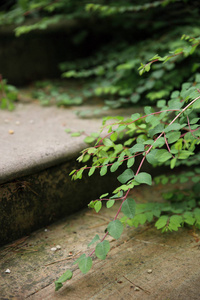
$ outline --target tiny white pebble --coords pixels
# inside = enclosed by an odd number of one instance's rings
[[[20,121],[16,121],[15,123],[16,125],[20,125]]]
[[[58,249],[56,247],[52,247],[51,250],[52,251],[56,251]]]
[[[5,273],[9,273],[8,274],[11,272],[10,269],[6,269]]]
[[[149,274],[153,272],[152,269],[150,269],[146,271],[149,273]]]
[[[62,246],[58,245],[56,246],[57,250],[60,250],[62,248],[60,247]]]
[[[34,120],[30,120],[29,123],[32,124],[34,123]]]
[[[49,229],[44,229],[45,232],[49,231],[47,230]]]
[[[136,291],[140,291],[140,290],[137,286],[133,289]]]

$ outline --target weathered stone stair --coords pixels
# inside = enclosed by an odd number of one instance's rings
[[[101,123],[101,118],[79,119],[75,113],[76,108],[63,109],[55,107],[42,107],[36,103],[27,103],[25,104],[19,103],[14,111],[0,111],[0,203],[0,246],[28,234],[32,231],[48,224],[56,220],[61,217],[72,214],[87,205],[91,200],[96,198],[104,191],[111,191],[117,181],[110,175],[103,177],[96,175],[88,179],[87,175],[80,181],[71,181],[69,174],[73,169],[81,166],[76,162],[79,152],[87,146],[83,141],[84,135],[77,137],[73,137],[65,132],[65,128],[70,128],[74,132],[82,130],[87,134],[99,130]],[[119,112],[127,114],[126,110]],[[115,111],[107,113],[117,113]],[[95,109],[92,105],[91,109]]]

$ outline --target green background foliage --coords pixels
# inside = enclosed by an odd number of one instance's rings
[[[199,68],[198,58],[199,52],[195,39],[193,46],[184,39],[179,39],[184,33],[187,39],[199,36],[199,6],[198,1],[154,1],[150,3],[146,0],[140,1],[110,1],[109,6],[105,0],[95,1],[65,0],[55,1],[48,0],[30,1],[17,1],[9,11],[0,11],[0,26],[12,24],[17,36],[36,30],[44,30],[51,26],[64,23],[70,24],[74,22],[80,24],[79,30],[73,33],[72,43],[76,44],[84,53],[84,57],[80,57],[73,61],[67,61],[59,63],[63,78],[88,79],[90,83],[85,89],[85,96],[90,98],[95,96],[102,97],[105,102],[105,106],[115,108],[122,106],[154,104],[161,99],[168,99],[173,91],[180,88],[182,83],[190,81],[196,82],[196,72]],[[60,103],[71,105],[68,95],[60,95],[58,101]],[[137,71],[140,66],[140,74],[152,68],[151,72],[141,77]],[[154,61],[166,62],[171,57],[170,63],[162,64],[153,64]],[[82,103],[82,99],[78,98],[74,103],[78,105]],[[40,99],[44,96],[40,93]],[[151,62],[144,65],[147,61]],[[90,43],[93,48],[89,47]],[[193,51],[194,55],[190,55]]]

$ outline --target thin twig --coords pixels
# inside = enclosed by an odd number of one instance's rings
[[[69,260],[75,258],[79,255],[81,251],[79,251],[76,255],[72,256],[59,260],[46,264],[43,266],[48,266],[54,264],[67,260]]]
[[[135,284],[131,281],[125,276],[123,275],[124,278],[128,281],[134,286],[137,287],[143,291],[147,294],[150,294],[150,292],[146,290],[145,290],[141,287],[140,286]]]
[[[103,226],[108,224],[108,222],[106,222],[92,226],[91,226],[87,228],[91,229]]]
[[[112,220],[110,218],[102,216],[103,215],[90,213],[85,213],[85,215],[90,216],[96,217],[110,222]]]

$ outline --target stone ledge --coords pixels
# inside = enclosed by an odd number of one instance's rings
[[[5,111],[1,111],[0,128],[0,140],[1,144],[0,153],[1,160],[0,181],[0,246],[28,234],[33,231],[54,221],[63,216],[72,214],[85,206],[92,200],[96,198],[104,192],[110,191],[111,192],[117,183],[112,174],[102,177],[97,174],[88,179],[86,174],[81,181],[72,181],[68,174],[75,168],[81,167],[75,162],[79,152],[87,146],[83,141],[84,136],[77,137],[73,137],[65,132],[65,128],[70,128],[73,132],[82,130],[89,134],[100,129],[101,119],[80,119],[74,114],[77,108],[63,109],[55,107],[42,107],[35,103],[30,104],[19,104],[13,112]],[[119,114],[123,113],[127,115],[127,110],[120,110]],[[130,116],[130,108],[128,112]]]
[[[1,111],[0,128],[0,136],[1,146],[0,151],[1,159],[0,182],[1,183],[23,176],[31,174],[42,170],[60,163],[65,162],[73,158],[77,157],[78,153],[87,145],[83,141],[83,136],[74,138],[65,132],[65,128],[70,128],[73,132],[83,130],[87,132],[88,134],[94,131],[98,131],[102,121],[97,119],[89,120],[83,120],[78,118],[75,114],[75,109],[60,109],[56,107],[42,107],[36,104],[19,104],[14,112],[5,111]]]

